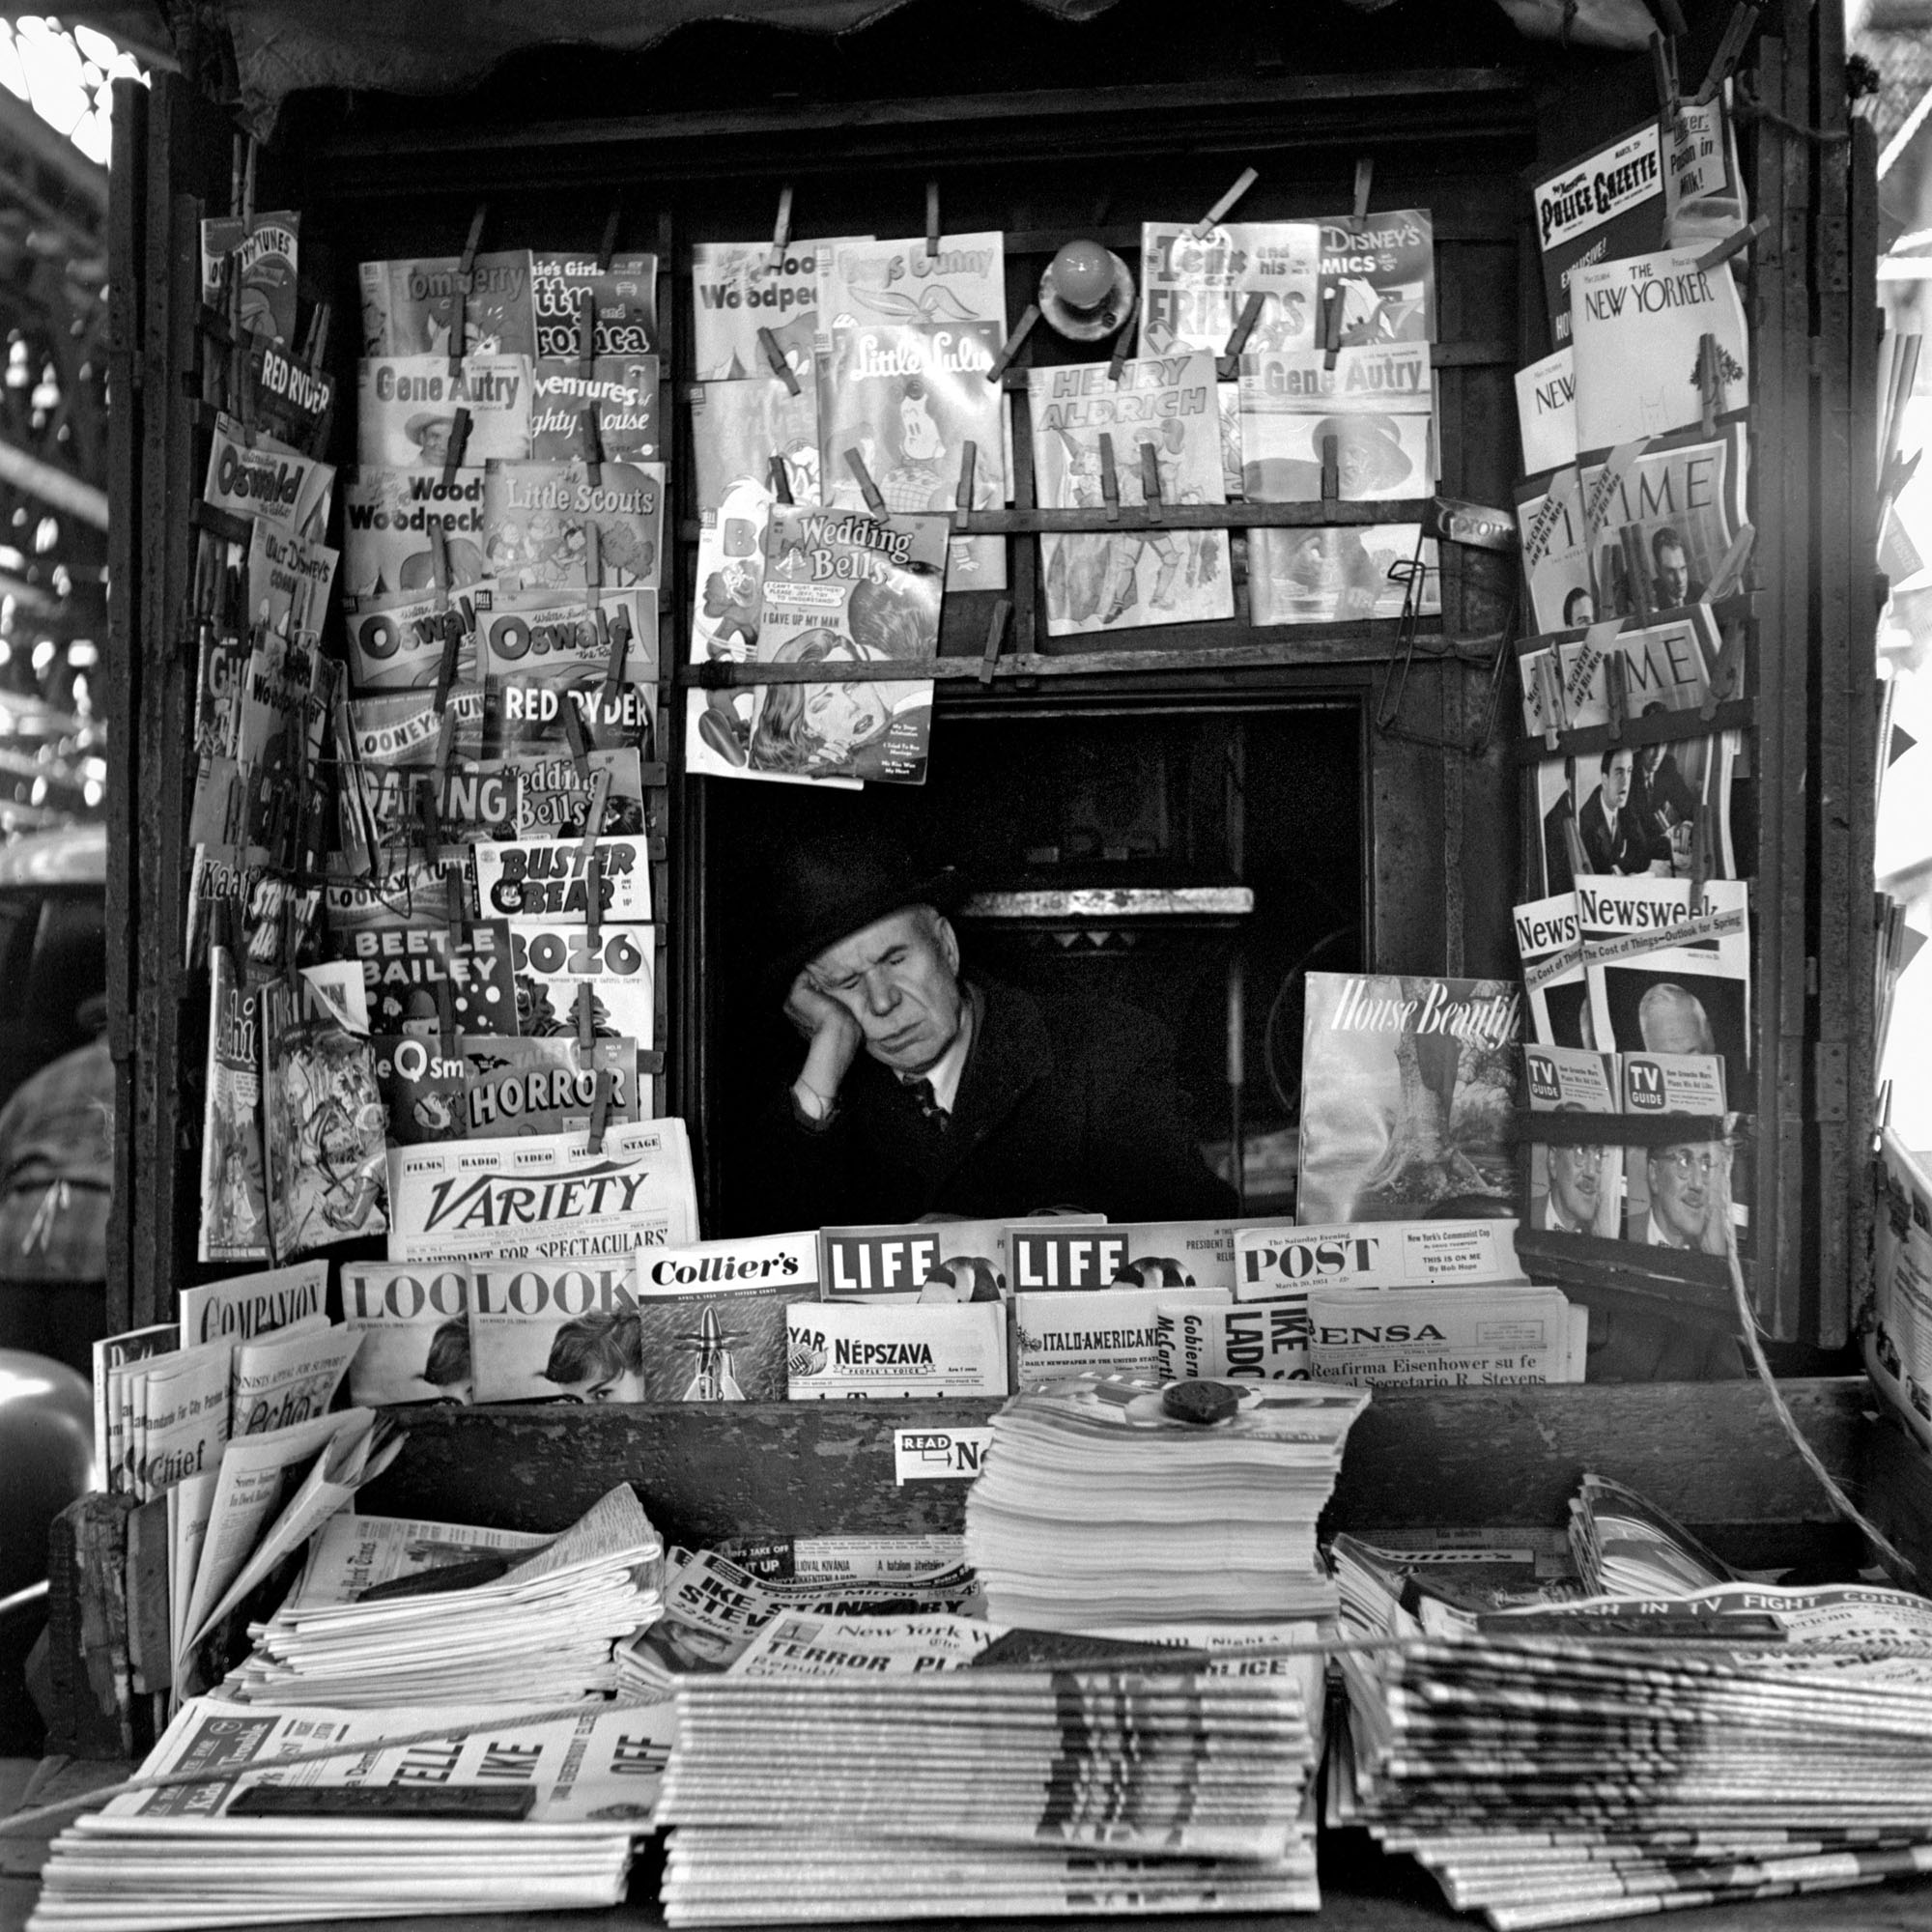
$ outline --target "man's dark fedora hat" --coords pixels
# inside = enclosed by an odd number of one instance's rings
[[[954,911],[966,896],[967,883],[957,867],[922,862],[903,842],[890,833],[859,828],[827,831],[795,850],[773,884],[769,925],[776,945],[768,973],[781,993],[805,965],[837,942],[906,907],[926,903],[943,914]]]

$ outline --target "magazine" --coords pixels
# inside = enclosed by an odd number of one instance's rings
[[[693,249],[694,375],[702,382],[770,374],[770,364],[758,338],[765,328],[804,389],[811,387],[814,353],[822,342],[819,310],[820,276],[841,240],[791,241],[777,267],[772,267],[770,239],[758,242],[696,243]]]
[[[1542,1045],[1575,1050],[1585,1046],[1589,1033],[1587,984],[1582,971],[1580,928],[1574,889],[1514,907],[1513,920],[1522,967],[1529,1034]]]
[[[774,505],[770,511],[755,653],[760,663],[926,662],[936,655],[949,523],[940,515],[894,515],[879,520],[865,513]],[[707,708],[706,724],[719,728],[699,735],[716,751],[721,737],[730,751],[701,768],[735,775],[741,770],[798,782],[865,780],[923,783],[931,720],[932,681],[911,677],[901,680],[771,684],[723,694],[730,702]]]
[[[1441,614],[1438,549],[1435,539],[1424,539],[1420,524],[1378,524],[1371,526],[1254,528],[1249,531],[1248,589],[1252,623],[1259,625],[1350,622],[1400,618],[1412,593],[1414,613],[1429,616]]]
[[[614,923],[601,928],[594,948],[583,925],[551,925],[520,921],[510,926],[518,1034],[526,1037],[576,1036],[579,1030],[581,986],[589,986],[591,1033],[600,1039],[628,1038],[646,1051],[655,1045],[654,927]]]
[[[324,1314],[328,1266],[327,1261],[309,1261],[279,1268],[226,1278],[213,1283],[184,1286],[179,1293],[179,1330],[182,1346],[189,1347],[220,1340],[244,1341]]]
[[[795,503],[820,502],[818,387],[815,382],[802,383],[795,392],[777,377],[767,374],[690,385],[687,391],[692,453],[701,521],[707,529],[715,527],[721,507],[733,485],[748,481],[762,489],[769,487],[774,457],[782,463],[789,493]]]
[[[476,763],[482,749],[484,694],[480,686],[451,686],[443,709],[437,707],[433,686],[422,686],[346,700],[339,706],[336,738],[340,846],[350,869],[364,877],[423,843],[419,810],[431,793],[439,762],[446,771]]]
[[[1625,1052],[1615,1057],[1622,1111],[1630,1115],[1683,1114],[1714,1118],[1727,1113],[1723,1060],[1713,1052]]]
[[[1247,354],[1240,358],[1238,390],[1245,495],[1259,502],[1321,501],[1324,441],[1335,440],[1337,497],[1343,500],[1380,500],[1433,494],[1437,465],[1430,347],[1425,341],[1339,349],[1332,369],[1321,350]]]
[[[434,687],[440,681],[454,637],[453,685],[472,688],[481,682],[479,613],[488,611],[492,593],[486,584],[477,584],[459,592],[428,591],[395,599],[371,597],[344,618],[352,694],[358,696]]]
[[[589,1403],[635,1402],[643,1399],[632,1262],[629,1255],[610,1260],[553,1264],[477,1262],[472,1267],[469,1314],[475,1402],[567,1400]]]
[[[1882,1183],[1874,1224],[1873,1271],[1867,1319],[1861,1321],[1861,1346],[1868,1374],[1905,1424],[1921,1442],[1932,1442],[1932,1180],[1922,1164],[1889,1124],[1881,1131],[1879,1161]]]
[[[460,261],[457,257],[414,258],[359,265],[364,356],[450,357],[460,295],[465,322],[463,354],[534,356],[536,346],[531,288],[532,259],[526,250],[477,252],[468,291],[459,289]]]
[[[485,557],[499,595],[586,587],[590,584],[590,531],[594,528],[600,584],[610,588],[659,585],[663,553],[665,466],[661,463],[605,463],[594,484],[581,460],[546,463],[497,461],[486,464],[484,509]]]
[[[484,746],[493,757],[541,752],[560,754],[573,750],[563,708],[574,704],[589,750],[642,749],[650,744],[658,667],[657,592],[646,587],[595,592],[564,590],[497,599],[482,626],[485,700]],[[617,688],[608,703],[603,696],[612,653],[620,653]]]
[[[335,473],[333,466],[307,457],[265,433],[252,436],[229,415],[219,414],[213,431],[201,497],[209,506],[242,518],[267,522],[279,530],[316,542],[324,541]]]
[[[597,462],[652,460],[664,456],[658,413],[660,374],[656,355],[595,357],[588,372],[573,355],[540,359],[532,366],[531,458],[538,460],[590,460],[592,447],[585,417],[595,416]]]
[[[360,1406],[441,1400],[468,1404],[475,1398],[469,1329],[469,1268],[457,1261],[433,1266],[409,1263],[346,1263],[340,1273],[345,1325],[362,1339],[350,1367],[351,1401]]]
[[[483,581],[483,493],[485,472],[479,461],[470,460],[446,481],[440,469],[359,466],[349,475],[344,488],[344,608],[354,612],[367,602],[429,595],[436,587],[435,543],[431,530],[442,529],[450,590],[468,589]]]
[[[1162,501],[1175,504],[1219,504],[1226,500],[1220,451],[1214,356],[1204,353],[1125,361],[1116,384],[1109,364],[1070,365],[1028,371],[1037,498],[1043,508],[1103,509],[1106,501],[1102,434],[1111,440],[1119,503],[1138,509],[1144,499],[1142,447],[1152,448]],[[1122,529],[1042,537],[1049,635],[1059,637],[1158,624],[1225,619],[1234,613],[1229,538],[1226,530],[1148,530],[1123,509]]]
[[[1579,1047],[1538,1045],[1523,1046],[1525,1088],[1528,1106],[1531,1112],[1579,1112],[1609,1115],[1620,1110],[1614,1062],[1621,1058]]]
[[[650,1117],[651,1109],[640,1107],[636,1039],[607,1039],[585,1048],[571,1035],[526,1038],[479,1037],[464,1040],[464,1116],[468,1137],[575,1132],[587,1127],[594,1112],[600,1081],[608,1076],[606,1124],[618,1125]]]
[[[1520,485],[1516,498],[1531,622],[1540,634],[1589,626],[1602,616],[1665,611],[1703,600],[1746,521],[1747,449],[1743,419],[1721,421],[1711,438],[1695,430],[1658,438],[1612,469],[1609,453],[1585,454],[1575,470],[1563,469]],[[1638,606],[1645,587],[1631,582],[1634,559],[1651,576],[1645,604]]]
[[[1532,476],[1577,463],[1578,453],[1576,421],[1576,388],[1573,352],[1567,345],[1517,373],[1515,379],[1523,473]]]
[[[581,331],[585,295],[591,298],[592,353],[600,357],[630,357],[655,355],[658,348],[657,286],[658,257],[649,253],[613,254],[607,269],[590,256],[538,252],[531,255],[531,295],[534,323],[534,355],[574,358],[582,353]]]
[[[224,270],[233,259],[238,319],[242,331],[282,345],[294,343],[297,324],[300,213],[285,211],[258,211],[246,219],[240,215],[204,218],[200,223],[201,300],[210,307],[220,307]]]
[[[1660,250],[1577,269],[1571,290],[1577,441],[1585,449],[1602,449],[1698,424],[1706,404],[1697,381],[1701,339],[1707,332],[1716,338],[1720,408],[1741,408],[1748,398],[1749,334],[1737,283],[1726,266],[1706,271],[1699,265],[1701,250]]]
[[[1615,1123],[1605,1121],[1604,1141],[1583,1144],[1546,1144],[1536,1141],[1529,1146],[1529,1197],[1526,1226],[1531,1230],[1615,1239],[1619,1234],[1627,1151],[1615,1141]]]
[[[320,455],[327,440],[337,390],[336,379],[327,371],[305,364],[266,335],[244,333],[247,381],[255,421],[308,456]]]
[[[1265,1301],[1304,1295],[1312,1284],[1355,1288],[1402,1288],[1461,1282],[1481,1283],[1522,1279],[1514,1244],[1514,1219],[1391,1221],[1324,1227],[1237,1226],[1236,1299]]]
[[[232,1434],[243,1437],[305,1421],[327,1411],[360,1344],[361,1336],[318,1316],[273,1334],[239,1344],[234,1348],[230,1405]]]
[[[1297,1220],[1305,1223],[1512,1214],[1516,1192],[1513,1130],[1521,1028],[1521,990],[1511,981],[1311,972],[1306,980]]]
[[[201,1154],[198,1260],[202,1262],[267,1262],[271,1259],[261,1127],[261,988],[248,984],[233,952],[225,943],[210,945],[209,1021]]]
[[[324,545],[309,542],[258,521],[252,529],[247,565],[248,623],[293,637],[312,638],[323,626],[339,554]]]
[[[1027,1391],[1087,1372],[1151,1378],[1158,1363],[1158,1309],[1193,1302],[1208,1306],[1230,1299],[1225,1289],[1105,1288],[1073,1293],[1016,1293],[1012,1304],[1015,1391]]]
[[[696,1238],[697,1221],[691,1153],[682,1120],[668,1118],[610,1129],[600,1154],[591,1153],[585,1134],[500,1137],[389,1151],[390,1261],[610,1259],[639,1248],[680,1248]]]
[[[603,830],[632,837],[645,831],[645,810],[640,760],[635,746],[588,751],[582,775],[569,753],[543,750],[514,753],[504,760],[505,776],[515,791],[508,835],[523,840],[582,838],[601,776],[604,781]]]
[[[1056,1292],[1109,1288],[1200,1287],[1232,1290],[1234,1283],[1234,1226],[1207,1221],[1116,1224],[1088,1227],[1054,1216],[1006,1225],[1006,1245],[1012,1293]]]
[[[357,420],[357,465],[396,468],[420,467],[440,470],[448,465],[459,410],[468,413],[469,425],[461,461],[470,468],[497,460],[521,462],[529,456],[532,405],[531,364],[526,355],[474,353],[453,366],[445,356],[431,355],[371,358],[358,364]]]
[[[474,847],[479,903],[486,917],[572,925],[586,925],[589,854],[583,841],[548,839],[532,841],[497,841]],[[652,916],[649,852],[644,838],[598,838],[592,846],[598,869],[599,922],[648,923]]]
[[[998,1301],[907,1307],[869,1302],[794,1302],[787,1310],[786,1391],[789,1400],[885,1399],[1005,1396],[1008,1392],[1007,1311]]]
[[[1199,351],[1219,356],[1253,293],[1265,299],[1247,345],[1259,353],[1313,347],[1321,319],[1318,296],[1322,242],[1321,223],[1308,222],[1223,223],[1203,240],[1195,239],[1191,225],[1146,222],[1142,231],[1138,349],[1143,355],[1168,355]]]
[[[504,921],[460,921],[444,926],[396,925],[353,934],[348,954],[361,963],[372,1030],[379,1035],[434,1034],[442,1029],[446,1004],[451,1031],[475,1035],[515,1033],[519,1030],[509,930]]]
[[[1161,1300],[1155,1304],[1156,1374],[1162,1382],[1184,1379],[1236,1379],[1267,1380],[1307,1378],[1308,1324],[1305,1298],[1298,1296],[1289,1300],[1197,1304]]]
[[[376,1076],[386,1118],[388,1144],[400,1147],[466,1138],[465,1100],[468,1068],[461,1052],[443,1052],[439,1022],[412,1023],[415,1030],[406,1035],[376,1035],[371,1040]]]
[[[822,1290],[827,1300],[872,1300],[890,1304],[927,1301],[991,1301],[1010,1298],[1007,1220],[946,1220],[906,1226],[881,1225],[831,1227],[820,1231]],[[1061,1225],[1102,1226],[1099,1216],[1067,1217]]]
[[[783,1400],[786,1392],[786,1304],[817,1296],[817,1242],[812,1232],[697,1243],[637,1255],[637,1312],[641,1335],[642,1400],[657,1402]]]
[[[368,1038],[349,1034],[307,989],[284,979],[269,981],[261,991],[262,1126],[270,1246],[281,1263],[311,1250],[384,1232],[384,1116]]]
[[[1556,1288],[1498,1285],[1401,1292],[1315,1289],[1309,1294],[1309,1370],[1311,1378],[1367,1385],[1472,1387],[1581,1381],[1588,1309],[1571,1304]]]

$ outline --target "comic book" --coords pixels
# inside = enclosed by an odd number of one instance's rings
[[[289,534],[259,521],[252,529],[247,563],[247,614],[250,625],[311,640],[322,627],[339,558],[337,551]]]
[[[364,603],[430,593],[437,583],[432,527],[444,530],[449,588],[462,591],[484,579],[483,537],[484,471],[478,461],[457,470],[446,483],[440,470],[359,466],[347,479],[344,494],[344,608],[353,612]]]
[[[1515,981],[1311,972],[1306,982],[1297,1222],[1306,1223],[1510,1215],[1515,1211],[1514,1113],[1518,1098],[1522,995]]]
[[[224,930],[223,922],[231,918],[240,925],[240,967],[250,985],[286,972],[305,942],[323,895],[313,888],[298,887],[260,848],[199,844],[194,847],[189,879],[185,961],[194,971],[206,964],[211,940]]]
[[[469,423],[461,458],[471,468],[497,460],[520,462],[529,457],[532,406],[531,363],[526,355],[472,353],[454,365],[444,356],[430,355],[370,358],[358,363],[357,411],[357,463],[363,466],[443,469],[448,462],[459,411],[467,412]]]
[[[878,520],[865,513],[770,505],[754,655],[763,664],[923,661],[936,655],[949,520],[937,515],[893,515]],[[693,768],[735,777],[746,773],[805,782],[867,779],[904,783],[923,782],[931,715],[931,680],[901,680],[771,684],[709,694],[724,702],[695,705],[692,745],[706,754]],[[741,633],[727,648],[738,653]]]
[[[818,1300],[816,1234],[806,1232],[707,1242],[637,1256],[637,1310],[640,1326],[643,1401],[662,1402],[784,1400],[786,1392],[786,1308],[791,1302]]]
[[[582,774],[568,752],[539,751],[517,753],[503,761],[514,790],[512,837],[523,840],[582,838],[600,776],[607,781],[602,827],[612,835],[639,835],[646,830],[640,762],[637,749],[628,746],[588,752]]]
[[[326,370],[302,362],[269,336],[244,332],[247,392],[252,402],[254,419],[305,455],[321,455],[327,442],[337,392],[336,379]]]
[[[315,1249],[384,1232],[384,1116],[368,1038],[351,1035],[300,983],[282,979],[266,983],[261,996],[263,1164],[272,1251],[279,1264]]]
[[[324,540],[335,476],[334,466],[308,457],[266,433],[251,435],[227,414],[217,414],[201,497],[210,507],[245,519],[267,522],[279,530],[316,542]]]
[[[473,688],[482,680],[478,619],[491,609],[492,593],[487,582],[460,590],[418,592],[396,598],[371,598],[344,619],[351,694],[359,696],[434,687],[439,680],[452,645],[451,683]]]
[[[571,1401],[585,1403],[634,1403],[644,1400],[633,1257],[627,1255],[558,1263],[479,1260],[471,1266],[469,1318],[475,1402]]]
[[[510,929],[520,1036],[540,1037],[578,1034],[581,987],[589,986],[591,1033],[597,1038],[629,1038],[647,1051],[655,1045],[654,957],[655,933],[653,927],[623,923],[601,926],[595,948],[582,925],[544,924],[518,920]]]
[[[534,355],[539,357],[576,357],[582,352],[580,334],[585,295],[591,297],[592,353],[599,357],[632,357],[656,355],[658,344],[657,291],[658,258],[652,253],[613,255],[607,270],[589,256],[538,252],[531,256],[531,286],[534,326]]]
[[[361,263],[359,269],[364,356],[449,356],[458,305],[460,261],[455,256]],[[504,250],[475,254],[469,289],[461,295],[466,333],[460,348],[466,354],[535,356],[536,345],[531,288],[532,259],[526,250]]]
[[[774,375],[753,375],[740,379],[694,384],[687,388],[692,451],[700,517],[705,530],[715,528],[721,507],[732,486],[747,479],[762,489],[769,487],[773,458],[781,460],[794,503],[820,502],[820,448],[818,385],[812,380],[800,383],[795,392]]]
[[[261,1127],[261,987],[248,984],[227,943],[213,943],[209,950],[209,1026],[202,1125],[198,1260],[204,1263],[268,1262],[271,1259]]]
[[[1419,616],[1441,613],[1438,547],[1434,539],[1424,539],[1420,523],[1365,526],[1256,528],[1249,531],[1248,584],[1251,622],[1259,626],[1399,619],[1411,594]]]
[[[1397,341],[1434,341],[1436,337],[1433,219],[1428,210],[1411,209],[1321,216],[1317,315],[1331,298],[1340,304],[1340,339],[1342,346]]]
[[[1586,450],[1576,466],[1527,480],[1516,493],[1530,628],[1543,633],[1587,626],[1600,616],[1642,614],[1702,601],[1746,522],[1748,447],[1741,415],[1721,420],[1710,438],[1694,429],[1656,439],[1635,453]]]
[[[590,582],[590,527],[595,527],[599,582],[604,587],[657,586],[662,560],[665,471],[663,463],[605,463],[594,485],[583,463],[573,460],[548,463],[492,462],[486,466],[484,523],[486,563],[500,595],[586,587]]]
[[[204,218],[200,223],[200,255],[202,301],[212,307],[220,307],[224,269],[232,257],[239,285],[239,321],[243,330],[282,345],[294,342],[297,321],[300,213],[295,211],[257,211],[248,221],[239,215]]]
[[[1377,500],[1431,495],[1438,466],[1434,424],[1434,386],[1427,342],[1340,349],[1330,369],[1322,350],[1247,354],[1240,358],[1238,384],[1245,495],[1259,501],[1321,501],[1324,442],[1335,441],[1337,497],[1343,500]]]
[[[655,459],[664,454],[658,418],[660,365],[655,355],[596,356],[588,372],[575,357],[540,358],[534,365],[530,454],[535,460],[590,460],[591,442],[585,415],[595,415],[599,460],[629,461]]]
[[[597,591],[569,590],[498,599],[483,625],[484,749],[493,756],[565,755],[572,753],[564,707],[574,706],[591,751],[646,750],[651,742],[658,666],[658,604],[655,590],[637,589]],[[608,704],[603,695],[613,651],[619,654],[618,686]]]
[[[760,242],[698,242],[693,249],[694,374],[699,382],[770,374],[769,360],[758,339],[759,329],[767,329],[803,388],[811,387],[814,352],[820,347],[819,282],[831,251],[841,245],[840,240],[791,241],[777,268],[770,266],[771,244],[769,239]]]
[[[537,922],[575,927],[586,924],[588,860],[584,841],[540,840],[496,841],[474,847],[478,902],[485,917]],[[649,852],[642,837],[602,837],[593,842],[598,868],[600,920],[621,923],[648,923],[652,917]]]
[[[261,850],[287,873],[319,857],[321,829],[311,816],[327,801],[320,765],[327,720],[334,699],[339,665],[320,652],[313,638],[298,640],[270,631],[256,633],[235,709],[232,755],[200,761],[187,831],[194,844]]]
[[[1142,355],[1168,355],[1199,351],[1220,355],[1253,293],[1264,296],[1264,303],[1247,344],[1252,352],[1271,352],[1312,347],[1318,339],[1318,291],[1321,246],[1321,223],[1308,222],[1223,223],[1198,242],[1190,224],[1145,222],[1142,233],[1138,348]]]
[[[346,1263],[340,1271],[344,1322],[363,1337],[349,1370],[351,1402],[358,1406],[440,1400],[469,1404],[474,1397],[469,1323],[469,1269],[466,1263],[434,1264]]]
[[[480,1035],[514,1035],[517,1031],[517,1004],[507,925],[499,920],[463,921],[442,926],[398,925],[353,934],[346,950],[362,967],[372,1031],[380,1035],[411,1034],[429,1038],[442,1032],[444,1004],[449,1008],[449,1033]]]
[[[1006,316],[1004,237],[998,230],[939,236],[937,249],[930,253],[924,236],[901,240],[847,239],[831,243],[819,269],[820,327],[830,341],[839,328],[883,324],[940,325],[988,321],[998,326],[1004,338]]]
[[[636,1039],[602,1039],[585,1048],[573,1034],[531,1037],[465,1039],[464,1123],[468,1137],[566,1133],[587,1128],[594,1111],[600,1078],[609,1075],[606,1125],[619,1125],[651,1116],[655,1083],[646,1075],[640,1086]]]
[[[387,1121],[387,1138],[391,1146],[403,1147],[466,1139],[465,1101],[468,1066],[460,1052],[445,1053],[440,1028],[434,1025],[397,1036],[374,1035],[371,1040],[375,1071]]]
[[[1126,361],[1116,384],[1106,362],[1028,371],[1037,498],[1041,506],[1100,510],[1105,504],[1103,435],[1110,440],[1120,503],[1139,509],[1144,496],[1142,448],[1151,448],[1163,502],[1219,504],[1226,500],[1220,453],[1214,357],[1205,353]],[[1049,635],[1057,637],[1161,624],[1230,618],[1234,612],[1229,537],[1225,530],[1151,530],[1123,514],[1122,529],[1042,537]]]
[[[341,700],[336,729],[341,848],[353,872],[366,876],[383,859],[397,859],[422,838],[417,812],[438,767],[445,714],[450,724],[444,770],[477,760],[482,747],[483,691],[473,686],[451,686],[443,712],[438,712],[433,689],[426,687]]]

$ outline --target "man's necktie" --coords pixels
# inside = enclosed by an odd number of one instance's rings
[[[938,1104],[932,1081],[923,1077],[902,1082],[909,1095],[915,1102],[923,1118],[939,1131],[945,1131],[950,1122],[950,1113]]]

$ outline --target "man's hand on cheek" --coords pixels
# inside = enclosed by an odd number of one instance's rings
[[[835,1098],[863,1039],[859,1024],[848,1009],[813,984],[808,968],[792,981],[784,1009],[786,1016],[810,1045],[799,1082],[829,1106]]]

